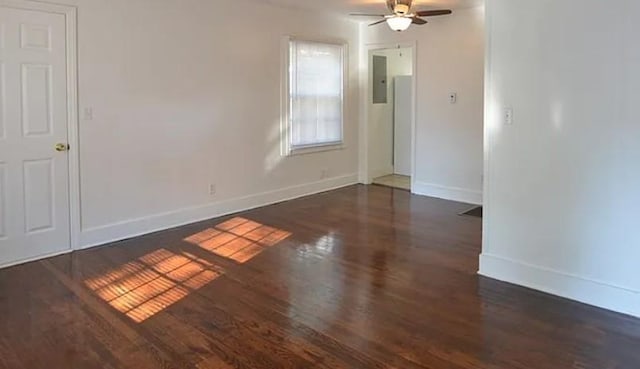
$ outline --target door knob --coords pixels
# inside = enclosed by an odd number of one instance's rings
[[[55,145],[55,150],[59,152],[64,152],[70,150],[70,146],[68,144],[64,143],[59,143]]]

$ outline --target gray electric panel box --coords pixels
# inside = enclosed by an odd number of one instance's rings
[[[387,74],[387,57],[383,56],[373,55],[373,104],[386,104],[387,102],[388,87]]]

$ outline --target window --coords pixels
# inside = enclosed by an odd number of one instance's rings
[[[312,150],[333,148],[342,144],[343,140],[344,71],[345,45],[332,44],[299,40],[289,40],[289,68],[287,96],[287,148],[288,153],[302,152]]]

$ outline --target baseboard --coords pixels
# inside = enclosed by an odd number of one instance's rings
[[[459,188],[443,186],[419,181],[414,181],[412,188],[414,194],[438,198],[448,200],[472,204],[475,205],[482,205],[483,201],[482,191],[477,191]]]
[[[609,310],[633,316],[640,317],[640,292],[630,289],[605,283],[558,271],[488,254],[481,254],[480,259],[480,275],[494,279],[530,288],[561,297]]]
[[[80,239],[80,245],[82,249],[93,247],[167,229],[256,208],[351,185],[358,183],[358,174],[348,175],[281,189],[213,203],[150,216],[142,218],[129,220],[109,225],[86,229],[81,232]]]

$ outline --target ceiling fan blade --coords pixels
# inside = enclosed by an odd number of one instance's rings
[[[413,19],[412,23],[418,25],[423,25],[428,23],[427,21],[421,18],[417,17],[413,17]]]
[[[453,13],[452,10],[434,10],[420,11],[416,12],[416,15],[422,17],[437,16],[444,15],[448,15]]]
[[[351,16],[355,16],[372,17],[385,17],[385,15],[377,14],[367,14],[357,13],[353,13],[349,15]]]
[[[380,24],[386,22],[386,19],[385,19],[369,24],[369,26],[372,26]]]

